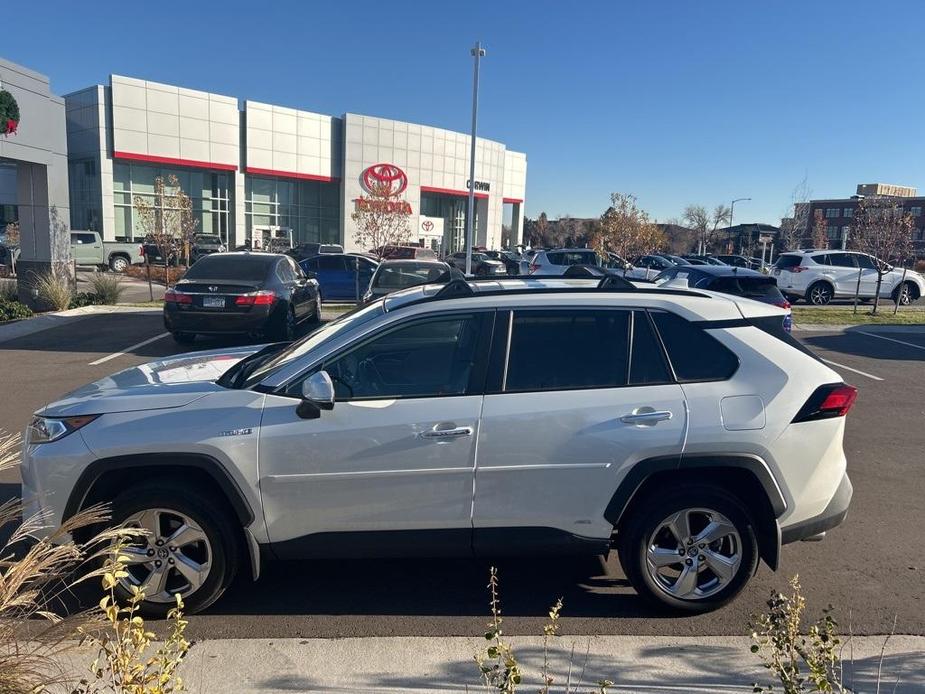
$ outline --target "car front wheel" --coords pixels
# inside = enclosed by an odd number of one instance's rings
[[[909,305],[919,298],[917,287],[908,282],[907,282],[893,292],[893,299],[894,303],[898,303],[903,306]]]
[[[685,612],[700,613],[716,609],[730,601],[742,590],[757,567],[758,548],[754,526],[747,511],[734,495],[716,486],[691,486],[686,489],[656,494],[638,507],[639,517],[630,519],[622,536],[619,549],[620,560],[628,579],[640,594],[665,606]]]
[[[145,593],[140,609],[145,616],[161,618],[175,605],[175,594],[183,597],[186,613],[194,613],[206,608],[221,596],[233,579],[237,567],[239,552],[234,532],[234,518],[218,501],[207,494],[195,494],[180,485],[164,484],[128,489],[112,501],[113,519],[129,528],[136,528],[145,533],[143,537],[134,538],[120,553],[129,558],[124,567],[128,575],[120,579],[116,587],[117,597],[123,602],[129,599],[135,587]]]

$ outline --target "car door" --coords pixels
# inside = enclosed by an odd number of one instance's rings
[[[866,254],[858,253],[853,255],[859,269],[860,275],[860,291],[859,295],[863,297],[873,297],[876,295],[879,272],[877,268],[877,260]],[[888,297],[892,290],[892,286],[886,286],[890,283],[885,277],[882,288],[887,290],[883,293]],[[853,295],[854,288],[850,291]]]
[[[325,300],[347,298],[353,294],[353,288],[350,284],[351,277],[346,267],[345,257],[341,255],[328,254],[312,259],[316,263],[315,270],[322,296]]]
[[[264,514],[271,543],[279,556],[364,556],[434,554],[457,555],[471,553],[471,510],[474,460],[488,348],[494,310],[404,318],[325,359],[307,372],[325,369],[335,385],[336,405],[316,419],[301,419],[296,411],[302,381],[293,381],[284,390],[267,396],[260,432],[259,467]]]
[[[835,294],[841,296],[853,296],[856,290],[859,274],[859,270],[855,254],[849,253],[831,253],[826,256],[832,267],[826,269],[825,274],[831,278],[835,287]],[[861,278],[863,282],[863,272]]]
[[[517,552],[525,543],[542,542],[547,548],[594,544],[606,549],[613,529],[603,514],[619,483],[637,462],[644,458],[681,455],[686,429],[686,411],[683,391],[673,380],[647,312],[612,308],[523,309],[498,316],[479,433],[473,510],[474,548],[482,554]]]
[[[71,242],[75,261],[79,265],[88,265],[101,264],[103,258],[102,243],[96,234],[91,233],[71,232]]]
[[[358,278],[357,285],[359,289],[355,299],[360,300],[369,288],[373,275],[378,265],[367,258],[356,256]]]

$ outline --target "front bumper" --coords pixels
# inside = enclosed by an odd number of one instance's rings
[[[253,306],[248,311],[236,312],[224,312],[192,309],[164,308],[164,325],[169,332],[183,332],[199,334],[212,334],[216,335],[262,333],[269,329],[275,306]]]
[[[853,493],[853,488],[848,475],[844,475],[832,498],[821,514],[781,529],[781,543],[786,544],[814,537],[840,525],[846,517]]]

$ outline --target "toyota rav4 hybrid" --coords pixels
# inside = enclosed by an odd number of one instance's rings
[[[845,518],[852,491],[841,438],[857,391],[781,329],[782,309],[743,298],[704,291],[639,288],[606,277],[598,280],[543,279],[452,280],[398,291],[327,324],[298,342],[188,354],[133,367],[86,386],[37,412],[27,432],[21,475],[29,513],[44,512],[55,525],[92,503],[110,502],[115,520],[148,530],[147,537],[128,549],[127,573],[117,588],[124,594],[141,587],[147,615],[165,614],[177,592],[193,613],[214,603],[239,571],[257,578],[267,558],[420,557],[606,554],[615,547],[627,577],[641,594],[681,611],[703,612],[726,603],[742,590],[761,560],[776,570],[784,543],[818,538]]]
[[[877,296],[877,283],[880,272],[884,272],[880,289],[880,297],[891,299],[905,305],[917,300],[925,293],[925,279],[918,272],[892,267],[865,253],[828,250],[807,250],[780,254],[770,273],[777,278],[780,290],[792,301],[804,299],[810,304],[827,305],[832,299],[853,298],[856,292],[862,299],[871,299]]]

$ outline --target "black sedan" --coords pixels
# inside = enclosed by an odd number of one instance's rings
[[[190,343],[198,335],[226,335],[239,334],[285,341],[294,340],[299,323],[317,323],[320,319],[320,301],[317,281],[306,276],[291,257],[280,254],[253,252],[212,253],[200,259],[173,288],[165,293],[163,314],[165,326],[178,343]]]

